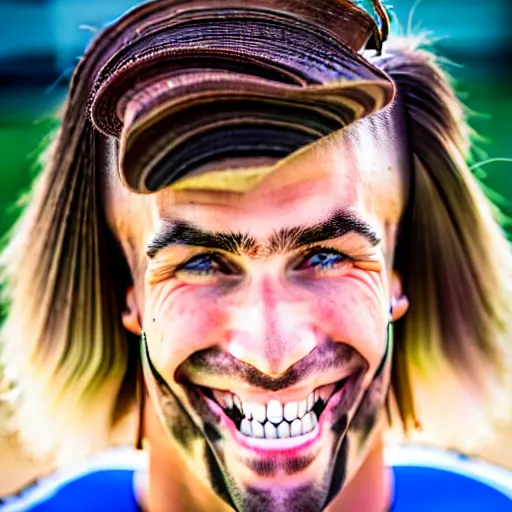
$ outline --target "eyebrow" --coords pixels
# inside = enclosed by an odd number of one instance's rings
[[[337,211],[324,221],[311,225],[283,228],[272,233],[264,244],[260,243],[256,238],[247,233],[239,232],[221,232],[207,231],[188,221],[176,220],[166,222],[154,236],[148,244],[146,254],[151,260],[163,249],[174,246],[184,246],[201,247],[213,250],[219,250],[238,255],[245,254],[254,257],[263,255],[270,256],[275,254],[288,252],[309,245],[338,238],[350,233],[358,234],[367,240],[373,247],[380,243],[380,238],[374,230],[368,223],[349,212]]]

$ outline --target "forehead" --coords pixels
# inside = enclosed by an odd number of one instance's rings
[[[408,172],[407,150],[396,110],[387,110],[369,117],[295,154],[283,162],[258,185],[246,193],[167,189],[147,196],[132,193],[122,187],[116,172],[111,172],[108,187],[107,213],[110,221],[121,239],[130,236],[145,241],[160,224],[168,220],[184,220],[210,230],[250,232],[255,237],[266,237],[270,232],[283,227],[311,224],[323,220],[335,211],[351,211],[375,223],[398,222],[406,199]]]

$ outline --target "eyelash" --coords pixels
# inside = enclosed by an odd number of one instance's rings
[[[204,253],[195,256],[176,269],[176,273],[185,272],[189,275],[195,276],[200,278],[211,276],[219,271],[227,275],[232,275],[240,270],[231,264],[227,264],[224,258],[217,253]],[[318,272],[328,272],[336,268],[338,264],[343,263],[352,258],[332,248],[328,248],[317,246],[306,251],[300,256],[299,263],[293,266],[293,270],[312,270]],[[309,269],[306,268],[300,269],[309,259],[322,254],[334,255],[335,257],[326,262],[319,261],[318,263],[311,265]],[[202,269],[192,268],[195,263],[201,264],[207,261],[219,268]]]

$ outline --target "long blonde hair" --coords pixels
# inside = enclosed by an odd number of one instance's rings
[[[501,393],[511,369],[508,354],[511,348],[512,258],[509,245],[494,216],[492,208],[466,164],[470,150],[469,133],[462,106],[456,98],[446,74],[437,65],[435,55],[418,47],[417,38],[395,38],[387,42],[382,56],[368,55],[369,60],[390,75],[397,87],[397,100],[405,105],[411,160],[411,205],[405,210],[395,266],[402,275],[411,306],[408,314],[396,325],[392,386],[400,416],[406,431],[420,422],[427,429],[446,432],[442,425],[464,411],[463,427],[474,441],[492,423],[493,413],[506,403]],[[20,433],[34,451],[55,453],[60,461],[106,447],[113,429],[134,404],[138,345],[121,324],[124,293],[131,279],[125,259],[107,225],[101,201],[102,139],[85,115],[85,68],[75,80],[60,129],[44,157],[42,172],[34,185],[29,202],[1,257],[5,295],[9,310],[1,332],[4,362],[16,377],[21,394],[17,417]],[[468,429],[468,414],[475,424]]]
[[[404,278],[404,291],[410,302],[409,312],[395,327],[395,342],[392,383],[399,415],[407,433],[414,427],[424,428],[427,439],[436,439],[462,449],[473,449],[492,435],[494,421],[510,418],[512,371],[512,255],[510,245],[498,223],[499,211],[487,198],[467,165],[471,155],[471,133],[463,106],[454,93],[450,78],[439,66],[435,54],[421,47],[430,44],[421,36],[390,39],[383,55],[371,58],[371,62],[390,75],[397,88],[398,98],[405,106],[411,161],[411,199],[403,218],[401,238],[396,249],[395,267]],[[461,422],[467,423],[465,428],[453,427]]]

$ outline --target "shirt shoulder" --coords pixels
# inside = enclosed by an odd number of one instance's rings
[[[485,462],[469,458],[458,453],[423,447],[408,445],[388,447],[386,453],[386,462],[394,471],[394,489],[393,512],[403,512],[408,511],[423,512],[435,510],[440,512],[458,510],[469,512],[479,512],[487,510],[503,512],[512,512],[512,472]]]
[[[75,467],[66,468],[49,477],[44,478],[18,495],[5,499],[0,504],[0,512],[68,512],[72,510],[76,512],[134,512],[138,510],[134,486],[134,475],[136,471],[147,467],[147,454],[128,448],[116,448],[97,456]]]

